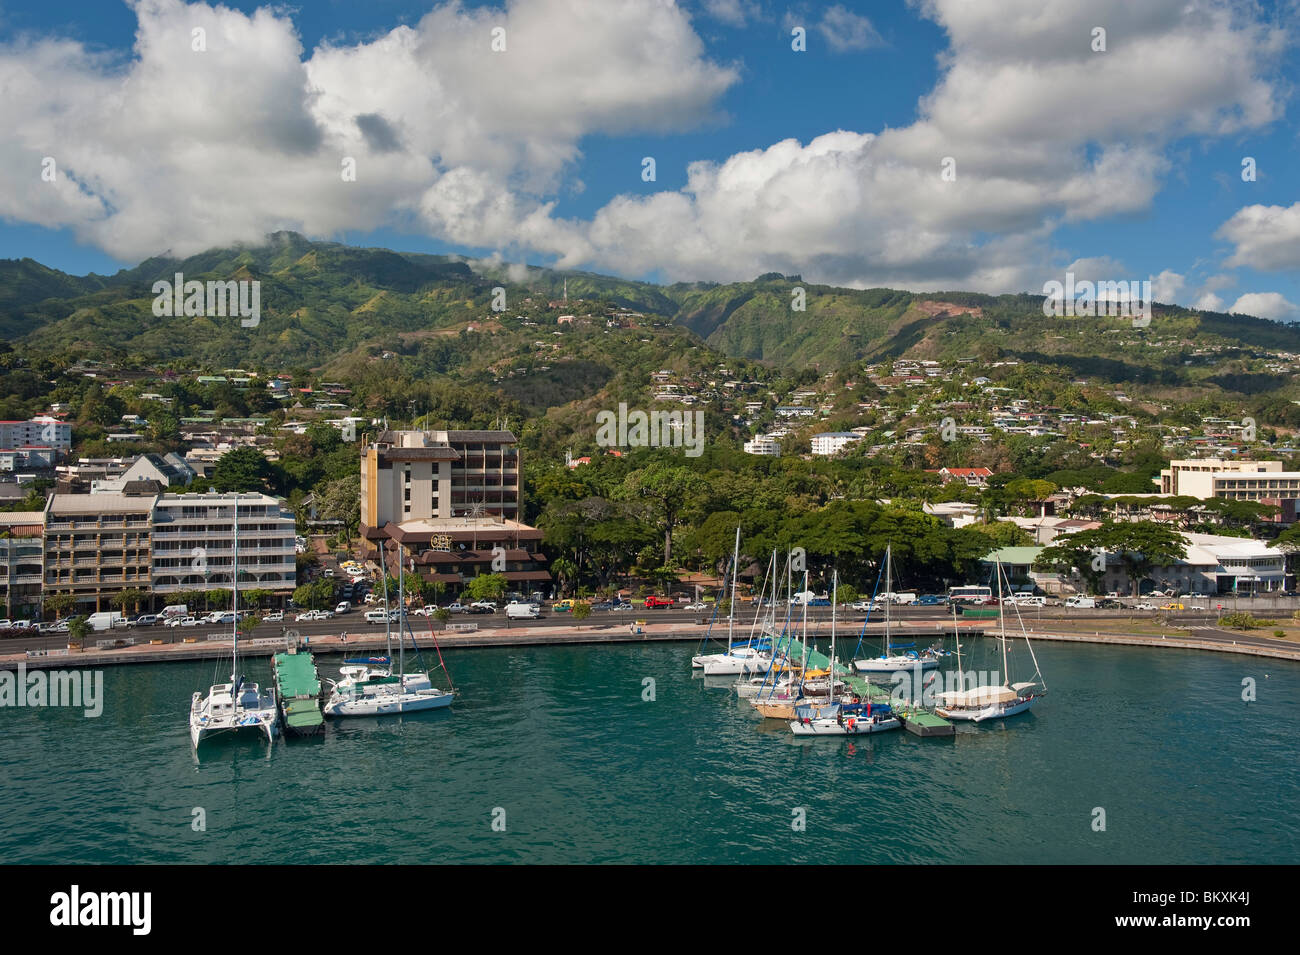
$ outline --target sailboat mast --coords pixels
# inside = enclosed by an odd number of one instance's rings
[[[835,681],[835,652],[837,599],[838,587],[838,572],[836,569],[833,574],[832,605],[830,668],[830,687],[833,696]]]
[[[384,602],[386,633],[386,657],[391,668],[391,614],[387,581],[387,571],[386,558],[384,550],[384,542],[381,538],[380,545],[381,578],[384,594]]]
[[[808,635],[807,626],[808,604],[806,597],[808,589],[808,573],[805,562],[803,590],[806,598],[802,602],[802,641],[801,639],[802,651],[800,680],[803,681],[803,675],[806,670],[808,649]]]
[[[237,593],[238,579],[238,493],[236,490],[234,497],[233,526],[232,595],[232,614],[233,618],[232,627],[232,686],[236,684],[238,679],[237,649],[238,621]]]
[[[890,635],[892,592],[892,545],[887,545],[886,554],[886,585],[885,600],[886,604],[885,619],[884,657],[888,658],[890,653]]]
[[[1010,677],[1007,665],[1005,625],[1005,607],[1003,602],[1002,575],[1000,560],[997,560],[995,567],[998,579],[999,626],[1002,657],[1002,666],[1005,684],[1009,685]]]
[[[740,527],[738,524],[736,532],[735,547],[733,555],[731,596],[729,603],[728,634],[728,642],[727,653],[731,652],[733,640],[736,593],[737,566],[739,555]]]
[[[398,603],[399,625],[399,656],[398,677],[404,687],[404,631],[406,618],[404,596],[404,562],[402,550],[399,545],[398,553],[399,575],[399,599]]]

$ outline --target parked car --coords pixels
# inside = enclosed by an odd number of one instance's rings
[[[1180,602],[1172,602],[1161,605],[1159,609],[1163,611],[1180,611],[1185,609],[1184,604]]]
[[[381,610],[366,610],[366,623],[387,623],[390,616]]]
[[[459,601],[454,601],[445,608],[451,613],[455,614],[468,612],[466,606],[461,604]]]
[[[930,595],[921,595],[917,600],[917,605],[924,606],[933,606],[945,604],[947,600],[946,596],[929,594]]]
[[[473,602],[470,606],[484,609],[490,613],[495,613],[497,609],[497,604],[493,601],[482,600]]]
[[[283,611],[270,611],[261,618],[265,622],[278,622],[283,621],[284,617]]]
[[[190,627],[197,626],[207,621],[203,621],[193,616],[187,616],[183,617],[174,617],[167,621],[167,626],[172,627]]]
[[[828,607],[832,604],[829,598],[819,597],[807,601],[807,605],[813,607]]]
[[[624,611],[630,611],[634,609],[632,603],[628,601],[613,601],[610,609],[615,612]]]
[[[337,604],[334,613],[340,615],[346,614],[350,612],[352,608],[352,603],[348,600],[343,600]]]
[[[1135,610],[1153,611],[1158,609],[1158,604],[1148,601],[1143,601],[1136,605]]]
[[[684,609],[689,612],[703,612],[709,610],[709,605],[703,602],[696,602],[687,605]]]
[[[865,613],[875,612],[879,610],[879,605],[870,600],[859,600],[852,603],[850,607],[853,611]]]
[[[539,615],[539,608],[531,602],[515,601],[507,605],[506,610],[506,615],[508,619],[536,619]]]
[[[551,609],[555,612],[571,612],[576,601],[571,598],[565,598],[554,603]]]
[[[139,627],[155,626],[159,623],[160,619],[158,615],[150,614],[142,614],[131,621],[130,626]]]

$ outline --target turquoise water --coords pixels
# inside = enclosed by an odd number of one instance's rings
[[[832,738],[795,741],[784,724],[760,721],[728,691],[708,687],[689,670],[693,644],[462,650],[445,655],[462,697],[450,712],[330,724],[323,740],[205,743],[201,762],[193,757],[186,728],[190,695],[214,680],[211,663],[110,668],[104,672],[106,709],[97,720],[69,710],[0,709],[0,858],[11,863],[401,862],[674,863],[956,862],[964,863],[1300,863],[1300,664],[1205,653],[1061,645],[1035,646],[1050,692],[1031,713],[1000,723],[961,727],[955,740],[920,739],[901,731],[852,741]],[[246,669],[250,678],[269,682],[268,664],[255,660]],[[1256,679],[1258,702],[1241,701],[1244,677]],[[1093,831],[1094,808],[1105,809],[1106,832]],[[206,832],[191,826],[195,807],[206,812]],[[654,702],[643,701],[645,677],[656,680]],[[504,832],[492,829],[497,809],[504,810]],[[796,810],[802,810],[807,828],[795,831]],[[322,658],[325,674],[340,661]]]

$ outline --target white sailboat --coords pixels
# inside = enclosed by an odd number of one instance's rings
[[[795,736],[826,736],[861,735],[903,728],[902,724],[887,703],[874,704],[869,701],[856,704],[830,703],[825,706],[812,708],[819,715],[811,715],[796,719],[789,724]],[[833,580],[831,645],[829,657],[829,680],[834,683],[836,675],[835,642],[836,634],[835,625],[838,590],[838,572],[834,573]]]
[[[239,673],[237,653],[238,627],[238,495],[237,491],[234,500],[232,583],[232,671],[230,683],[212,684],[206,697],[199,692],[193,694],[189,720],[192,745],[196,750],[200,743],[216,735],[264,735],[270,743],[276,736],[278,715],[274,691],[263,693],[258,684],[248,682]]]
[[[419,671],[406,674],[404,662],[405,628],[407,624],[404,602],[402,561],[399,554],[399,605],[402,609],[399,622],[399,660],[396,675],[391,667],[391,617],[388,613],[387,571],[381,540],[380,551],[381,572],[386,576],[384,581],[387,653],[384,662],[365,662],[345,665],[340,668],[341,679],[331,682],[332,688],[322,713],[330,717],[369,717],[416,712],[447,707],[453,702],[454,692],[434,687],[428,673]]]
[[[861,674],[892,674],[899,671],[915,671],[918,663],[922,671],[939,667],[939,656],[932,650],[906,654],[891,652],[891,600],[885,599],[885,625],[883,651],[879,657],[855,660],[853,664],[856,671]],[[893,595],[892,576],[892,545],[888,545],[885,556],[886,586],[885,595]]]
[[[706,677],[713,676],[766,673],[771,663],[771,653],[754,644],[753,629],[747,645],[735,646],[733,642],[737,584],[736,579],[739,556],[740,530],[739,525],[736,532],[735,546],[732,564],[732,581],[728,620],[728,635],[727,652],[694,656],[692,660],[692,667],[703,670]]]
[[[1035,667],[1035,679],[1027,682],[1010,682],[1007,653],[1001,565],[999,561],[996,565],[999,614],[999,639],[1001,647],[1003,685],[978,687],[955,691],[948,691],[938,694],[939,701],[934,711],[945,719],[978,722],[1009,717],[1029,710],[1036,701],[1046,694],[1046,688],[1033,651],[1022,625],[1022,634]],[[1042,686],[1041,692],[1031,692],[1035,686]]]

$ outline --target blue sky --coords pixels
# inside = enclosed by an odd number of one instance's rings
[[[1157,300],[1300,320],[1300,204],[1295,183],[1295,0],[1266,4],[1169,0],[934,0],[822,3],[524,0],[508,4],[314,3],[295,9],[143,0],[129,4],[0,2],[0,76],[9,94],[0,108],[14,141],[0,148],[0,257],[29,257],[73,273],[113,271],[155,253],[185,254],[286,228],[351,243],[568,266],[656,280],[738,280],[776,269],[839,285],[1036,292],[1051,278],[1153,279]],[[357,181],[339,182],[340,156],[357,160]],[[44,157],[57,160],[61,181],[40,182]],[[656,182],[641,181],[642,157],[655,157]],[[492,27],[505,28],[506,50],[489,49]],[[793,27],[806,29],[806,52],[791,50]],[[940,179],[942,158],[955,159],[956,181]],[[1257,180],[1242,181],[1242,158],[1255,159]],[[205,50],[191,50],[194,27],[205,30]],[[1105,51],[1092,49],[1097,25],[1107,30]],[[368,116],[384,135],[366,134]]]

